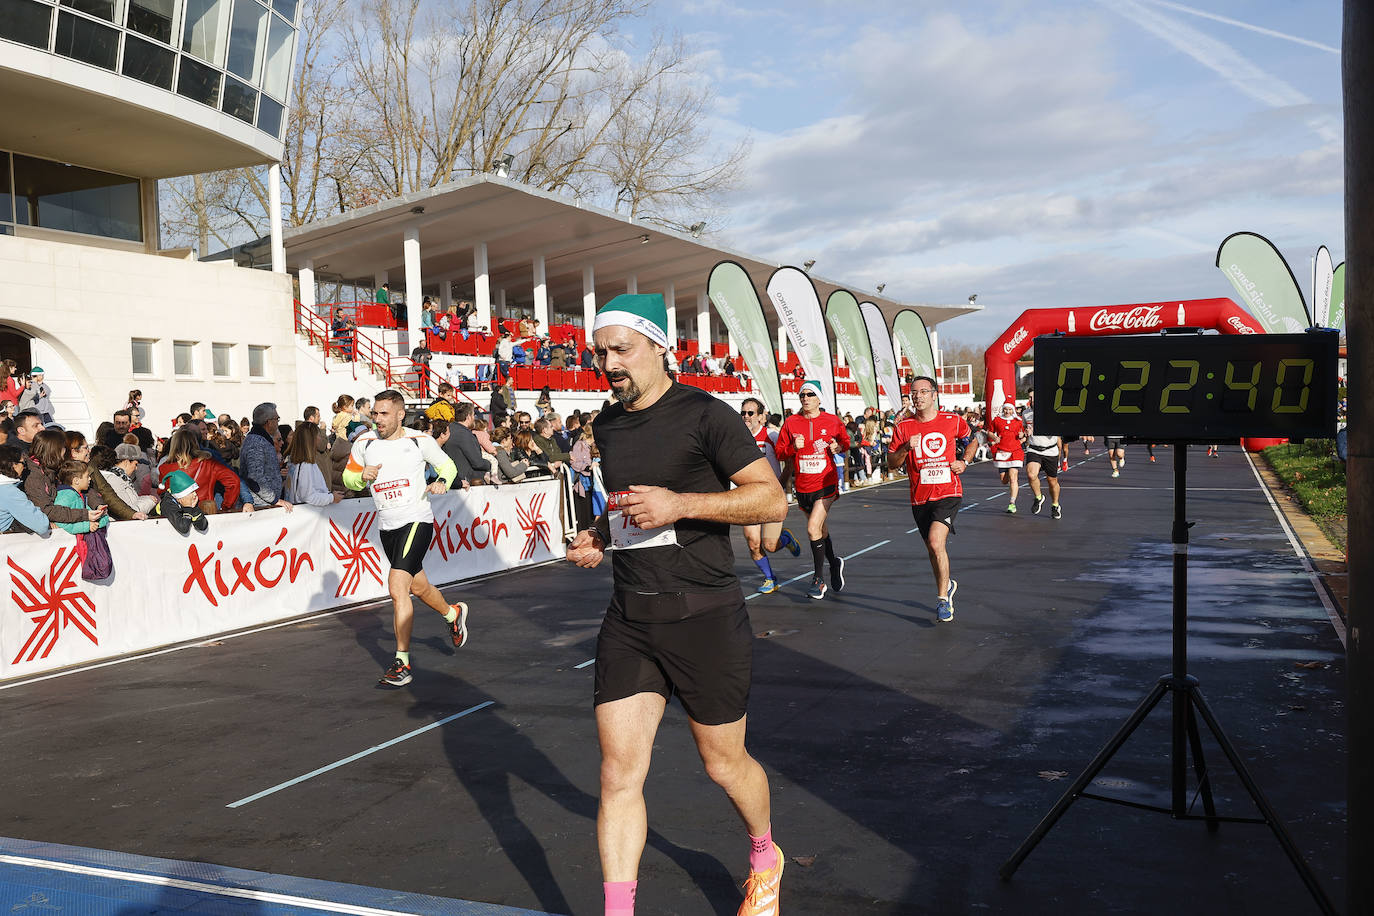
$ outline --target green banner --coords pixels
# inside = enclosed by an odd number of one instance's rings
[[[1219,247],[1216,258],[1216,266],[1223,271],[1241,297],[1243,303],[1268,333],[1300,333],[1312,325],[1301,290],[1289,266],[1273,244],[1262,236],[1247,231],[1231,234]]]
[[[856,298],[847,290],[837,289],[828,297],[825,312],[827,321],[834,333],[837,344],[844,352],[851,372],[860,389],[860,394],[866,406],[878,406],[878,392],[874,361],[865,326]]]
[[[893,322],[893,335],[910,366],[911,374],[925,376],[936,380],[935,362],[927,328],[919,314],[914,309],[904,309],[898,313]]]
[[[783,401],[776,357],[762,305],[750,277],[741,265],[732,261],[721,261],[714,266],[708,278],[708,295],[724,325],[733,336],[741,354],[753,377],[754,385],[770,414],[783,414]]]
[[[1332,282],[1332,287],[1328,327],[1344,334],[1345,328],[1345,280],[1346,266],[1344,262],[1334,268]]]

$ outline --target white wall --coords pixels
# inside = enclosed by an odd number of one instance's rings
[[[288,275],[235,267],[227,262],[202,263],[38,239],[0,236],[0,322],[40,338],[65,360],[88,403],[91,422],[99,424],[125,403],[129,389],[142,389],[148,424],[155,434],[167,434],[171,419],[195,401],[204,401],[212,411],[243,417],[260,401],[275,401],[284,417],[297,412],[296,346],[294,342],[291,279]],[[131,338],[156,340],[154,374],[134,377],[132,363]],[[182,378],[173,375],[173,340],[194,341],[195,366],[192,375]],[[212,344],[216,342],[232,344],[230,375],[223,379],[212,376]],[[248,345],[267,346],[266,378],[248,378]]]

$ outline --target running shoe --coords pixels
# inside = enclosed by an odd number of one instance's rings
[[[1016,514],[1017,510],[1015,503],[1010,503],[1007,508],[1006,511],[1007,514]]]
[[[1119,470],[1113,470],[1111,474],[1111,478],[1119,478],[1120,474]]]
[[[1069,470],[1069,465],[1067,459],[1063,459],[1060,463],[1060,471],[1065,472]]]
[[[1062,511],[1061,507],[1057,504],[1052,505],[1052,510],[1051,514],[1053,519],[1062,519]]]
[[[799,542],[795,536],[788,528],[784,527],[781,532],[789,540],[786,548],[793,558],[799,557],[801,550]]]
[[[764,872],[751,871],[744,886],[745,898],[737,912],[737,916],[776,916],[779,912],[779,899],[780,885],[785,863],[783,854],[779,847],[773,843],[777,861],[774,867]]]
[[[831,586],[835,592],[839,592],[843,590],[845,584],[844,575],[844,568],[845,562],[843,557],[837,556],[830,561]]]
[[[1042,495],[1034,498],[1032,508],[1032,513],[1036,515],[1040,513],[1046,498]]]
[[[938,622],[951,622],[954,618],[954,613],[952,605],[947,598],[941,598],[938,602],[936,610]]]
[[[1155,463],[1156,461],[1156,456],[1150,454],[1149,459],[1150,463]]]
[[[378,683],[378,687],[389,688],[398,688],[409,684],[412,680],[411,667],[399,658],[395,658]]]
[[[774,578],[766,578],[758,590],[760,594],[770,594],[777,591],[779,588]]]
[[[450,608],[457,611],[457,616],[452,623],[448,623],[453,644],[457,649],[464,646],[468,639],[467,619],[468,613],[468,606],[463,601],[450,605]]]
[[[827,592],[827,587],[823,581],[817,577],[812,580],[811,587],[808,592],[808,596],[813,599],[819,600],[824,598]]]

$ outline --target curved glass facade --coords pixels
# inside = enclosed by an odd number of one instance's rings
[[[0,38],[34,47],[168,90],[233,116],[280,141],[295,49],[298,0],[0,0]]]

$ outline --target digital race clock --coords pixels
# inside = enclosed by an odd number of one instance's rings
[[[1183,335],[1083,337],[1041,336],[1034,343],[1035,432],[1048,435],[1118,435],[1153,441],[1210,442],[1246,437],[1330,438],[1336,430],[1338,333],[1323,330],[1296,334],[1268,335]]]

